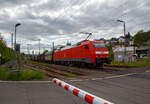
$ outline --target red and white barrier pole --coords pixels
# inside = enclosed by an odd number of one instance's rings
[[[78,96],[83,99],[90,104],[114,104],[110,102],[98,97],[87,92],[73,86],[66,83],[65,82],[55,78],[54,77],[53,82],[59,86],[64,88],[66,91],[69,91],[75,95]]]

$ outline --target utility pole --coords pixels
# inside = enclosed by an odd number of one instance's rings
[[[54,42],[52,42],[52,64],[54,61]]]
[[[28,55],[30,55],[30,51],[29,46],[31,44],[27,44],[27,47]]]
[[[32,56],[34,56],[34,50],[32,50]]]
[[[30,57],[30,45],[32,44],[27,44],[27,46],[28,58]]]
[[[125,53],[124,51],[125,56],[124,61],[126,61],[126,42],[127,44],[126,35],[126,25],[124,20],[123,24],[124,22],[124,40],[125,38],[124,47],[125,47],[124,49]]]
[[[40,38],[39,40],[39,57],[40,55]]]
[[[125,21],[121,20],[117,20],[117,22],[122,22],[123,23],[124,31],[124,63],[126,60],[126,26]]]
[[[13,32],[11,35],[11,46],[13,50]]]

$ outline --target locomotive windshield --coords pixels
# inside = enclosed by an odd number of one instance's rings
[[[106,48],[106,45],[103,43],[94,43],[93,42],[94,48]]]

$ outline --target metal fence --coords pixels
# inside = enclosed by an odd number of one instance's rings
[[[123,61],[128,62],[135,62],[136,60],[135,47],[126,47],[126,54],[125,53],[125,48],[124,50],[125,47],[116,47],[118,48],[114,48],[113,52],[114,50],[114,61],[119,62]]]

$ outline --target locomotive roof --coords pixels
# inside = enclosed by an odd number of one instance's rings
[[[104,43],[104,41],[94,41],[88,40],[84,40],[80,42],[79,42],[76,44],[77,46],[82,44],[86,44],[92,42],[90,43],[94,42],[99,43]]]
[[[104,43],[104,41],[94,41],[88,40],[84,40],[80,42],[79,42],[76,44],[71,46],[67,46],[60,48],[57,50],[56,51],[64,50],[72,48],[78,46],[87,44],[95,42],[93,43]]]

